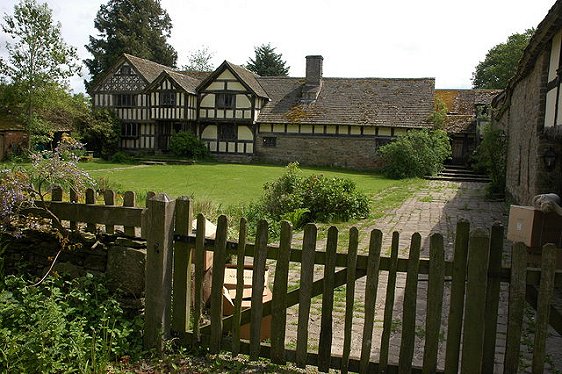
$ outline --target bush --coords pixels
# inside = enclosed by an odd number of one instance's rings
[[[380,147],[379,152],[384,163],[383,171],[386,176],[397,179],[413,177],[422,177],[428,175],[433,175],[442,170],[444,163],[451,155],[451,146],[446,132],[442,130],[436,130],[430,131],[425,130],[413,130],[402,136],[390,143]]]
[[[506,180],[506,162],[507,146],[506,139],[502,130],[493,128],[490,124],[483,126],[482,131],[483,137],[475,152],[473,159],[474,163],[472,167],[479,171],[484,172],[490,176],[491,181],[487,191],[491,194],[503,194],[505,190]]]
[[[264,185],[264,195],[257,203],[251,204],[244,208],[242,213],[248,220],[250,233],[255,232],[255,227],[260,219],[265,219],[270,225],[270,232],[274,237],[279,234],[279,220],[289,220],[296,229],[309,222],[347,221],[352,219],[365,218],[369,215],[369,201],[366,195],[357,191],[355,183],[349,180],[340,178],[328,178],[322,175],[314,175],[307,177],[303,177],[297,163],[292,163],[288,165],[286,173],[274,181]]]
[[[111,158],[111,162],[113,163],[117,163],[130,164],[135,163],[135,161],[133,157],[129,154],[125,152],[121,151],[114,153]]]
[[[100,280],[90,276],[69,280],[59,277],[49,277],[39,286],[30,286],[22,277],[6,276],[0,285],[0,367],[9,372],[104,372],[109,361],[128,355],[138,356],[142,349],[142,320],[139,316],[131,317],[126,315],[115,298]]]
[[[203,159],[209,157],[209,152],[207,147],[197,136],[190,132],[186,131],[182,131],[175,134],[171,136],[169,146],[171,152],[175,155],[179,157],[188,157],[196,159]]]
[[[78,127],[81,140],[86,144],[86,149],[94,152],[95,155],[107,160],[119,149],[121,125],[115,114],[107,110],[97,109],[92,111]]]

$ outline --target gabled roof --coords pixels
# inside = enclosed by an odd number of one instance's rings
[[[233,64],[225,60],[220,66],[205,79],[203,80],[197,88],[198,91],[203,89],[207,86],[221,74],[224,70],[229,69],[233,74],[247,89],[251,91],[259,97],[265,98],[269,98],[268,94],[263,88],[258,81],[259,76],[241,66]]]
[[[174,82],[181,88],[187,92],[191,94],[196,95],[196,88],[200,82],[200,81],[182,73],[177,72],[169,70],[165,70],[160,73],[158,77],[153,80],[145,89],[146,92],[154,88],[161,83],[164,79],[169,78]]]
[[[344,125],[358,125],[415,128],[430,127],[429,117],[433,111],[434,95],[434,78],[407,79],[387,78],[322,78],[322,88],[316,100],[309,104],[301,104],[301,92],[305,82],[304,78],[274,77],[260,77],[256,79],[269,95],[271,102],[267,103],[259,115],[258,122],[263,123],[337,124]]]

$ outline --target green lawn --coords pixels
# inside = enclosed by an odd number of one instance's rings
[[[213,163],[200,163],[193,165],[155,165],[149,166],[116,164],[112,164],[95,161],[81,164],[94,178],[102,178],[106,179],[110,187],[121,192],[131,190],[141,193],[146,191],[165,192],[171,197],[175,197],[183,195],[193,195],[196,200],[208,200],[227,206],[248,202],[256,199],[261,196],[264,183],[274,180],[286,171],[284,166],[235,164]],[[330,177],[340,177],[352,179],[361,191],[373,195],[385,189],[402,185],[404,181],[392,180],[371,172],[360,172],[342,169],[312,168],[302,167],[304,174],[323,174]]]

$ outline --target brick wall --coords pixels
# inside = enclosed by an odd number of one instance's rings
[[[545,49],[536,60],[533,70],[515,86],[511,98],[509,108],[503,114],[499,121],[498,125],[506,131],[508,139],[506,178],[506,191],[518,204],[529,205],[534,195],[553,192],[562,195],[562,158],[558,157],[555,170],[549,171],[545,169],[542,155],[550,146],[561,156],[562,148],[554,135],[544,129],[545,100],[549,58],[549,51]]]
[[[373,169],[380,166],[376,153],[376,140],[372,138],[346,137],[333,137],[312,135],[257,134],[255,159],[266,162],[279,163],[287,163],[297,161],[303,165],[346,167],[358,169]],[[276,137],[276,146],[264,146],[264,137]]]

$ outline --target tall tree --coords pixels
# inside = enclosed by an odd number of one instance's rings
[[[97,37],[90,36],[90,41],[86,48],[94,57],[84,61],[90,72],[91,80],[85,82],[88,89],[99,78],[100,74],[110,67],[123,52],[154,61],[167,66],[175,67],[177,59],[177,52],[167,41],[171,34],[172,25],[171,19],[166,10],[161,7],[160,0],[109,0],[107,4],[101,5],[94,22],[95,27],[99,32]]]
[[[498,89],[502,89],[506,88],[510,78],[515,75],[518,63],[522,56],[523,52],[535,30],[535,28],[528,29],[523,33],[516,33],[508,37],[507,41],[499,44],[495,46],[488,51],[484,60],[477,65],[473,74],[472,79],[474,88]]]
[[[52,90],[66,84],[68,78],[80,70],[77,60],[76,49],[67,45],[62,39],[60,30],[61,25],[53,21],[51,9],[45,4],[39,4],[34,0],[21,0],[14,8],[13,15],[4,14],[2,29],[12,40],[5,43],[8,54],[7,60],[0,61],[0,71],[7,77],[22,100],[26,109],[26,116],[25,125],[31,142],[33,131],[39,121],[34,115],[35,105],[41,98],[45,98]]]
[[[201,48],[196,50],[192,51],[188,57],[188,64],[183,66],[182,69],[187,71],[194,72],[208,72],[214,70],[214,66],[211,60],[213,59],[214,53],[210,51],[207,46],[202,46]]]
[[[287,76],[290,67],[286,66],[286,62],[282,58],[282,54],[275,52],[276,47],[272,47],[270,43],[266,44],[263,44],[254,48],[255,54],[255,59],[250,58],[246,66],[247,69],[261,76]]]

